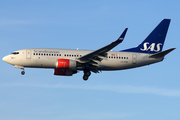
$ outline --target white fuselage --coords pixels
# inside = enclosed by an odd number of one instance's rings
[[[58,49],[25,49],[16,51],[18,54],[11,54],[4,57],[3,60],[10,64],[15,65],[15,67],[22,67],[43,68],[56,68],[56,63],[58,59],[66,59],[75,60],[80,57],[92,52],[93,51],[87,50],[76,50]],[[111,52],[107,52],[107,57],[100,62],[98,64],[97,70],[120,70],[125,69],[138,67],[142,66],[147,65],[158,62],[163,60],[163,58],[149,58],[149,54],[140,53],[132,52],[127,52],[109,51]],[[77,66],[76,70],[82,70],[82,68],[80,67],[78,68]]]
[[[108,71],[113,70],[120,70],[133,68],[143,66],[162,61],[167,54],[176,48],[167,49],[169,50],[162,51],[164,43],[170,22],[170,19],[163,19],[153,31],[145,38],[143,42],[136,47],[131,48],[120,51],[109,51],[118,45],[124,40],[128,28],[125,29],[119,37],[118,39],[107,45],[94,51],[88,50],[79,50],[57,49],[25,49],[16,51],[11,54],[4,57],[3,60],[4,61],[15,66],[15,68],[19,68],[23,70],[21,73],[23,75],[25,74],[24,67],[39,68],[50,68],[54,69],[54,75],[71,76],[81,70],[84,72],[83,79],[87,80],[91,74],[91,72],[98,73],[104,70]]]

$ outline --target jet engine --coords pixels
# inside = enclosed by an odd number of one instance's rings
[[[58,59],[55,65],[57,67],[55,68],[64,69],[75,69],[77,65],[77,62],[73,60],[65,59]]]
[[[72,76],[72,75],[77,73],[77,70],[73,70],[61,69],[54,69],[54,75],[67,76]]]

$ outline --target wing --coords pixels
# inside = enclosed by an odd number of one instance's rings
[[[108,45],[97,50],[83,56],[77,59],[78,62],[83,63],[87,63],[93,66],[97,67],[99,62],[100,62],[104,59],[106,59],[107,53],[107,52],[116,46],[123,41],[123,40],[128,29],[129,28],[126,28],[117,40]]]

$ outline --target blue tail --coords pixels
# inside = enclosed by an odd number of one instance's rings
[[[163,19],[159,24],[147,37],[140,45],[134,48],[129,48],[131,49],[122,50],[125,52],[134,52],[147,53],[152,54],[157,53],[162,51],[164,43],[168,29],[169,25],[171,20],[169,19]]]

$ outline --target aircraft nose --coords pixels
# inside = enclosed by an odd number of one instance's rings
[[[1,59],[6,62],[8,61],[8,56],[6,56]]]

